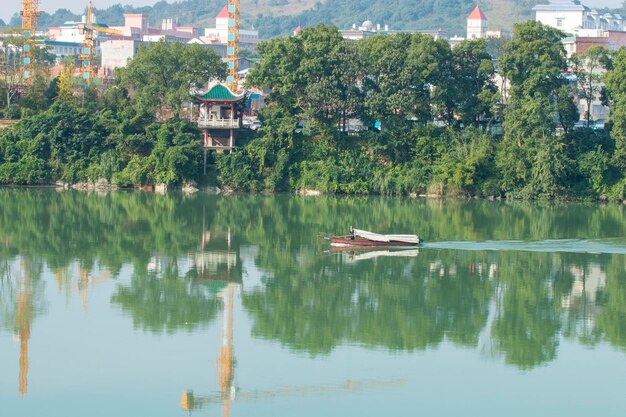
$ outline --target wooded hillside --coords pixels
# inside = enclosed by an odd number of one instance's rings
[[[253,27],[259,30],[261,38],[269,38],[289,34],[298,26],[312,26],[319,23],[336,25],[340,29],[347,29],[368,19],[375,23],[386,24],[393,29],[434,30],[441,28],[447,36],[461,35],[465,34],[466,18],[476,4],[476,0],[399,0],[392,3],[380,0],[339,0],[335,1],[297,0],[241,0],[243,28]],[[205,27],[213,23],[215,16],[226,3],[226,0],[186,0],[178,2],[159,1],[152,6],[139,7],[116,5],[103,9],[96,9],[96,15],[99,22],[111,25],[122,25],[124,13],[144,13],[149,15],[151,26],[158,26],[163,18],[173,18],[179,25]],[[511,29],[514,23],[526,20],[532,17],[531,8],[541,0],[483,0],[481,6],[489,20],[489,29]],[[40,18],[39,23],[41,28],[59,25],[66,21],[79,21],[81,16],[63,8],[55,11],[46,10],[45,0],[39,6],[45,11]],[[11,20],[11,26],[21,26],[20,16],[17,12]]]

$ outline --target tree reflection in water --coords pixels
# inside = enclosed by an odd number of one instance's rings
[[[106,270],[115,281],[124,266],[133,266],[129,281],[117,284],[110,301],[130,315],[136,328],[171,334],[207,325],[217,318],[221,305],[216,295],[225,282],[243,283],[241,303],[253,322],[253,335],[314,355],[325,355],[344,343],[397,351],[433,349],[447,341],[463,348],[479,349],[503,356],[505,362],[525,370],[552,361],[558,354],[559,341],[565,338],[589,345],[607,342],[622,349],[626,348],[624,254],[540,252],[497,249],[497,240],[539,241],[547,239],[607,239],[626,235],[624,206],[540,204],[393,198],[305,197],[252,195],[209,196],[157,195],[141,193],[111,193],[107,194],[1,189],[0,194],[0,264],[12,263],[18,255],[38,260],[42,268],[58,272],[58,283],[79,264],[94,280],[96,268]],[[385,233],[418,233],[428,241],[496,241],[495,250],[422,249],[416,257],[374,257],[353,262],[340,255],[322,254],[328,243],[316,238],[320,232],[342,233],[350,225]],[[1,321],[5,330],[16,325],[17,281],[3,278]],[[248,277],[245,265],[252,265],[262,276]],[[245,282],[252,277],[262,285],[248,287]]]

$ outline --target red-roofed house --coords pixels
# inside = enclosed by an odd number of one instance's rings
[[[485,15],[478,5],[477,5],[467,18],[467,39],[480,38],[486,37],[487,27],[487,19]]]

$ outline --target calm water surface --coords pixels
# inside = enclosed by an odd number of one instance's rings
[[[622,416],[626,415],[626,217],[624,206],[564,205],[370,198],[303,198],[288,196],[194,196],[123,193],[106,194],[0,189],[0,417],[94,416],[343,416]],[[333,252],[318,233],[345,233],[349,225],[380,232],[419,233],[428,243],[417,251]]]

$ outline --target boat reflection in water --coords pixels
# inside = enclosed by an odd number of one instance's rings
[[[419,249],[415,248],[405,249],[386,249],[367,247],[356,247],[353,246],[349,247],[332,247],[324,253],[339,254],[348,262],[354,262],[364,260],[369,260],[381,257],[416,257],[419,253]]]

